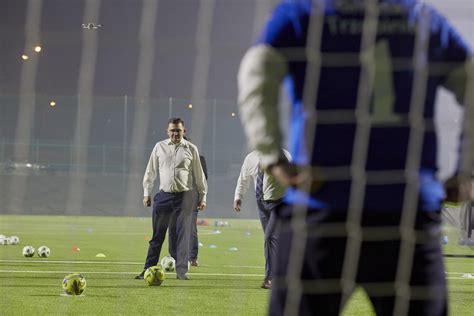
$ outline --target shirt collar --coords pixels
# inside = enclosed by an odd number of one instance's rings
[[[170,140],[172,139],[168,139],[168,140],[167,144],[170,145],[175,145],[179,146],[188,147],[188,143],[183,137],[183,139],[181,139],[180,143],[176,144],[175,144]]]

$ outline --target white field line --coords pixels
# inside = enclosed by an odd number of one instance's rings
[[[71,273],[71,271],[55,271],[33,270],[0,270],[0,273],[20,273],[43,274],[64,274]],[[243,277],[263,277],[265,274],[238,274],[216,273],[188,273],[186,274],[191,275],[212,276],[222,276]],[[137,274],[137,272],[122,271],[116,272],[111,272],[89,271],[79,271],[87,276],[87,274],[99,274],[120,275],[125,274],[129,275]],[[175,275],[175,273],[164,273],[167,275]]]
[[[459,275],[467,274],[464,272],[445,272],[446,275],[450,275],[451,274],[456,275],[460,274]],[[474,274],[474,273],[470,273],[473,274]]]
[[[0,259],[0,263],[40,263],[45,264],[43,263],[56,264],[92,264],[103,265],[107,264],[122,265],[143,265],[145,262],[128,262],[106,261],[71,261],[49,260],[12,260]],[[204,265],[200,264],[199,267],[208,267],[231,268],[238,268],[259,269],[263,269],[265,266],[256,266],[234,265],[218,265],[220,266],[212,265]]]
[[[51,264],[76,264],[107,265],[111,264],[118,265],[143,265],[143,262],[131,262],[109,261],[77,261],[55,260],[36,260],[32,259],[20,260],[0,259],[0,263],[39,263],[46,264],[44,263]],[[231,268],[236,268],[257,269],[261,269],[265,266],[258,266],[236,265],[218,265],[220,266],[212,265],[206,265],[200,264],[199,267],[208,267]],[[468,272],[445,272],[446,275],[462,275]],[[474,271],[470,273],[474,275]]]
[[[25,273],[36,274],[64,274],[71,273],[71,271],[55,271],[33,270],[0,270],[0,273],[16,273],[21,274]],[[195,276],[219,276],[242,277],[261,277],[265,274],[238,274],[216,273],[187,273],[188,275]],[[86,274],[97,274],[120,275],[133,275],[137,273],[137,272],[122,271],[116,272],[87,271],[80,271],[80,273]],[[446,279],[455,280],[474,280],[474,279],[458,277],[446,277]],[[173,275],[176,273],[164,273],[167,275]],[[461,274],[460,272],[455,274]]]
[[[72,230],[67,232],[63,232],[51,231],[49,230],[42,233],[45,234],[56,234],[69,235],[69,236],[77,234],[96,235],[146,235],[151,231],[145,232],[122,232],[118,230],[104,232],[104,231],[93,229],[91,232],[87,229],[82,229],[80,230]],[[199,230],[198,233],[200,235],[212,235],[221,234],[222,232],[218,230]],[[30,230],[28,231],[15,231],[15,234],[11,234],[12,236],[15,235],[31,234],[33,232]]]

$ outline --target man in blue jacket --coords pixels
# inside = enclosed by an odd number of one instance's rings
[[[437,138],[433,117],[437,87],[444,87],[451,91],[460,103],[471,106],[466,87],[470,84],[472,51],[444,17],[429,6],[415,0],[371,0],[366,1],[334,0],[284,0],[274,9],[257,44],[248,50],[242,61],[239,72],[239,98],[240,116],[250,144],[259,152],[262,166],[291,188],[287,191],[284,204],[279,210],[280,228],[277,270],[274,276],[270,308],[270,315],[338,315],[357,284],[365,289],[378,315],[445,315],[447,311],[446,287],[440,242],[440,209],[445,193],[437,175]],[[294,165],[288,163],[279,155],[282,144],[278,113],[279,87],[284,80],[292,106],[288,142]],[[470,174],[472,159],[460,160],[458,174]],[[459,176],[448,183],[457,188]],[[464,145],[471,139],[465,136]]]

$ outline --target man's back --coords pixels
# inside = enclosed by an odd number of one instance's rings
[[[365,190],[365,209],[401,210],[406,183],[406,172],[411,138],[418,128],[421,136],[419,160],[421,189],[419,207],[424,210],[439,210],[443,192],[441,184],[435,179],[437,142],[433,119],[436,91],[439,86],[444,86],[455,92],[458,98],[462,98],[464,86],[456,90],[452,84],[457,78],[461,82],[466,78],[461,70],[468,57],[469,49],[443,17],[430,8],[412,0],[398,1],[383,1],[371,8],[361,1],[326,1],[324,7],[310,6],[311,1],[283,1],[276,9],[259,42],[276,48],[288,63],[287,89],[293,106],[292,126],[297,130],[290,139],[290,150],[295,162],[320,167],[330,173],[336,169],[343,175],[336,181],[325,179],[322,187],[312,194],[314,207],[347,208],[351,189],[351,167],[354,163],[355,154],[362,151],[362,166],[367,172],[368,185]],[[314,54],[320,47],[321,56],[313,55],[314,63],[309,64],[305,50],[308,46]],[[311,131],[313,120],[307,120],[308,116],[314,109],[315,128]],[[316,17],[324,14],[324,23],[319,28]],[[297,202],[297,194],[290,192],[289,202]],[[315,104],[309,111],[302,105],[305,97],[305,104]],[[307,90],[316,91],[312,96]]]

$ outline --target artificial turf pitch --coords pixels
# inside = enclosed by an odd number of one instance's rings
[[[113,217],[37,216],[0,216],[0,234],[20,237],[20,244],[0,246],[0,315],[207,315],[265,315],[270,292],[260,288],[264,273],[263,236],[260,224],[255,220],[228,220],[230,227],[214,227],[214,219],[209,220],[209,226],[199,226],[199,240],[202,245],[199,249],[199,267],[192,267],[189,272],[190,281],[177,280],[175,273],[167,273],[165,281],[158,287],[149,287],[141,280],[136,280],[132,277],[142,270],[151,231],[151,220],[147,218]],[[474,280],[462,276],[467,273],[474,274],[474,259],[453,257],[445,259],[449,289],[450,315],[472,315],[473,308]],[[73,297],[62,295],[61,280],[69,272],[81,272],[87,280],[87,287],[83,296]],[[375,315],[363,291],[358,290],[352,297],[342,315]],[[451,242],[443,248],[446,254],[474,255],[474,249],[456,245],[456,231],[447,231]],[[52,250],[49,258],[24,258],[20,252],[25,245],[32,245],[36,249],[43,244]],[[168,254],[166,242],[162,250],[162,257]],[[106,257],[95,257],[103,253]]]

